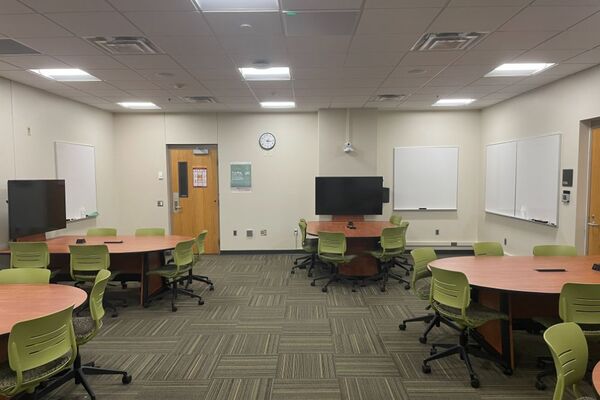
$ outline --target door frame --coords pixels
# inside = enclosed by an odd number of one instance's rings
[[[217,185],[216,189],[217,193],[217,214],[218,234],[217,238],[218,242],[218,253],[220,254],[221,250],[220,241],[221,218],[220,197],[220,185],[219,162],[219,157],[218,144],[166,144],[166,154],[167,166],[166,170],[167,180],[167,196],[169,219],[168,217],[169,225],[169,230],[172,234],[173,225],[172,221],[173,209],[173,202],[171,186],[171,159],[169,150],[174,149],[187,149],[192,150],[198,148],[203,148],[214,149],[217,155],[216,160],[217,164],[216,168],[217,176]]]
[[[585,201],[577,201],[576,216],[575,245],[580,253],[588,255],[588,216],[591,203],[591,184],[592,144],[593,130],[600,129],[600,118],[591,119],[580,121],[579,155],[577,176],[577,188],[575,192],[578,199],[585,199]]]

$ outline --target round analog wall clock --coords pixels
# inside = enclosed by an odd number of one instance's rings
[[[259,143],[260,147],[265,150],[270,150],[274,148],[276,143],[276,141],[275,136],[271,133],[266,133],[260,134]]]

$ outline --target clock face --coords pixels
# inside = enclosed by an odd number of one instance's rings
[[[259,144],[261,148],[265,150],[269,150],[273,149],[276,143],[276,141],[275,136],[271,133],[264,133],[260,136],[259,140]]]

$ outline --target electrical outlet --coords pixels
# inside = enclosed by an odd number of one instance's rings
[[[233,236],[237,236],[237,230],[233,230]]]
[[[504,238],[504,245],[507,245],[507,238]]]
[[[162,200],[158,200],[157,203],[157,207],[162,207],[164,206],[164,202]]]
[[[298,235],[299,231],[298,233],[298,228],[294,228],[294,235],[297,236],[298,236]]]
[[[436,228],[435,233],[436,236],[439,235],[439,229],[437,229]]]
[[[254,233],[252,229],[247,229],[246,232],[246,237],[248,238],[252,238]]]
[[[260,231],[261,236],[267,236],[267,231],[268,230],[264,229]]]

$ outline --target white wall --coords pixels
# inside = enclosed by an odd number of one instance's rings
[[[597,89],[600,85],[600,68],[596,67],[524,94],[486,109],[481,112],[481,145],[480,152],[484,155],[485,145],[496,142],[556,132],[562,133],[561,156],[561,169],[573,168],[575,186],[571,189],[571,203],[567,205],[560,204],[559,213],[558,228],[542,226],[528,222],[488,214],[483,211],[483,174],[479,174],[480,186],[480,199],[478,231],[479,240],[488,240],[501,241],[507,237],[508,243],[506,249],[509,253],[517,255],[531,254],[532,245],[549,243],[575,244],[575,237],[583,238],[582,234],[585,224],[581,219],[586,213],[577,213],[577,208],[586,207],[586,197],[578,198],[577,193],[586,193],[576,186],[586,184],[585,179],[578,179],[578,166],[580,158],[584,158],[588,155],[579,153],[581,121],[600,117],[600,93]],[[583,251],[583,243],[581,239],[577,243],[581,254]],[[480,168],[484,171],[485,157],[480,159]]]
[[[479,111],[395,112],[381,111],[379,115],[378,128],[378,151],[377,155],[378,173],[384,177],[384,184],[391,189],[390,198],[393,194],[393,147],[412,146],[459,146],[458,211],[403,211],[399,212],[410,224],[407,234],[409,244],[449,246],[451,242],[458,242],[458,245],[471,243],[477,239],[477,227],[480,161]],[[393,207],[393,198],[386,206],[380,219],[390,218]],[[439,229],[439,235],[435,235],[435,229]],[[412,190],[409,186],[401,190]]]
[[[6,196],[6,179],[56,179],[54,148],[54,141],[63,141],[90,144],[96,147],[97,203],[100,216],[93,220],[69,223],[66,230],[58,231],[53,234],[77,233],[84,232],[89,226],[98,225],[114,226],[117,222],[117,204],[113,166],[113,137],[112,114],[20,84],[0,79],[0,157],[0,241],[0,245],[6,243],[8,234],[7,208],[4,200]]]

